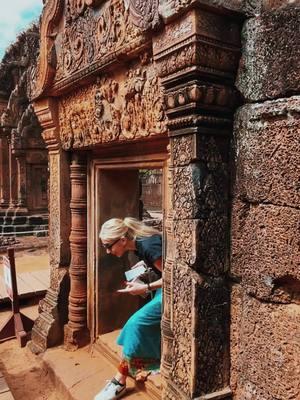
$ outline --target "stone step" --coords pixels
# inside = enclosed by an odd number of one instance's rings
[[[122,348],[115,343],[120,332],[118,329],[109,333],[101,335],[97,341],[94,346],[95,349],[117,368],[121,359],[122,355]],[[152,374],[148,376],[148,377],[142,388],[149,396],[152,400],[157,400],[161,399],[161,378],[160,374]]]
[[[15,230],[7,232],[1,232],[0,230],[0,237],[17,236],[35,236],[39,237],[44,236],[48,236],[48,229],[42,230],[34,229],[36,230],[31,229],[27,231],[21,230],[23,231],[18,231],[16,232]]]
[[[34,225],[47,225],[48,223],[48,217],[40,216],[4,216],[0,217],[0,225]]]
[[[97,352],[93,352],[93,347],[89,346],[84,348],[79,349],[75,352],[69,352],[60,347],[49,349],[41,356],[44,362],[45,370],[49,375],[60,395],[60,398],[66,400],[91,400],[105,385],[107,380],[110,380],[114,375],[116,371],[115,367],[110,364],[107,359]],[[124,398],[131,400],[151,400],[148,394],[139,388],[132,379],[128,379],[127,384],[127,392]]]

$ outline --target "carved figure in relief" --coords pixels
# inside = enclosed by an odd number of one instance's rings
[[[151,295],[151,300],[131,316],[123,328],[117,340],[118,345],[123,346],[123,359],[119,365],[117,374],[93,400],[113,400],[122,396],[126,390],[126,381],[129,374],[137,380],[142,380],[152,371],[158,370],[160,366],[161,349],[161,332],[160,328],[162,303],[162,280],[161,276],[162,266],[162,240],[160,232],[136,219],[128,217],[124,219],[113,218],[103,224],[99,235],[102,245],[108,254],[119,257],[130,251],[134,251],[138,258],[146,263],[155,273],[156,278],[145,283],[141,280],[134,279],[126,283],[126,288],[118,290],[118,293],[134,295]],[[138,267],[140,263],[133,266],[133,268]],[[147,273],[142,275],[146,278]]]
[[[60,114],[61,126],[61,136],[64,148],[78,147],[118,140],[129,140],[159,134],[163,134],[167,131],[163,102],[163,97],[158,78],[153,75],[153,70],[150,74],[147,69],[138,68],[128,72],[126,80],[120,83],[113,79],[104,76],[98,79],[97,83],[85,91],[81,90],[76,96],[71,96],[61,102],[62,110]],[[76,127],[74,126],[77,117],[71,122],[74,113],[79,113],[80,117]],[[79,135],[78,126],[80,124],[83,133]]]
[[[95,98],[95,114],[96,122],[99,127],[99,129],[102,133],[102,137],[103,141],[110,141],[115,140],[119,137],[120,131],[121,110],[115,105],[115,98],[118,92],[119,87],[117,82],[113,80],[108,80],[104,78],[98,81],[100,86],[96,93]]]
[[[146,30],[150,28],[155,28],[159,24],[160,18],[159,20],[158,5],[159,1],[157,0],[146,1],[142,0],[124,0],[126,8],[130,10],[131,18],[134,24],[143,30]]]

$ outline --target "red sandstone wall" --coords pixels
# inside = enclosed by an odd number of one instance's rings
[[[236,400],[277,400],[300,399],[300,285],[299,250],[300,200],[299,189],[300,143],[300,8],[295,2],[261,1],[260,14],[247,19],[243,30],[244,46],[237,84],[247,103],[236,113],[233,149],[235,161],[233,180],[233,191],[231,259],[231,273],[234,281],[232,293],[231,356],[231,384]]]

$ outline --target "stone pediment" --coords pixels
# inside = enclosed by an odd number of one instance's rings
[[[125,62],[134,57],[150,45],[149,35],[145,34],[145,29],[156,25],[158,20],[158,1],[144,2],[117,0],[104,1],[98,0],[56,0],[46,2],[42,15],[41,32],[41,52],[35,79],[36,83],[33,89],[33,98],[37,98],[44,94],[49,92],[53,95],[58,95],[68,90],[75,82],[87,80],[92,74],[97,74],[113,64]],[[142,19],[142,15],[148,16]]]

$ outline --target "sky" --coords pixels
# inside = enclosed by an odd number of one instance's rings
[[[3,5],[0,9],[0,61],[1,61],[6,49],[10,44],[14,42],[18,34],[24,30],[29,26],[31,22],[38,20],[38,18],[42,10],[43,4],[42,0],[0,0],[0,5]]]

